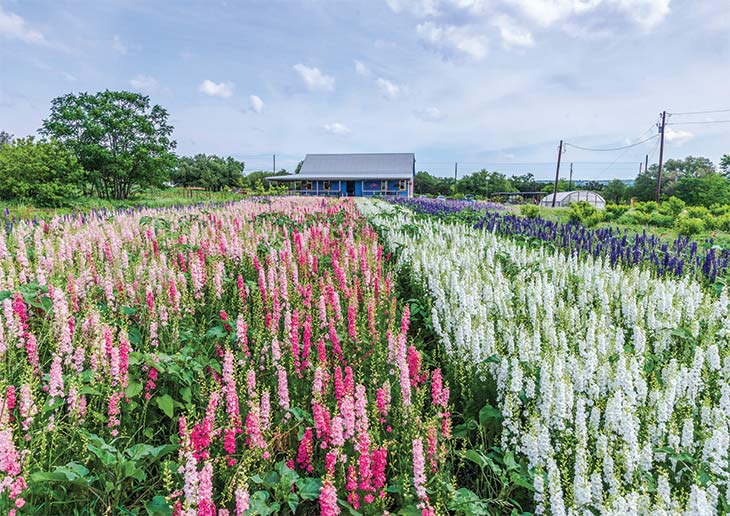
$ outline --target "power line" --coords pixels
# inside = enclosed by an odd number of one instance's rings
[[[576,145],[570,143],[566,143],[563,145],[572,147],[581,150],[595,152],[606,152],[623,150],[638,146],[651,140],[658,137],[660,135],[658,134],[652,136],[629,145],[619,147],[611,148],[589,148]]]
[[[730,123],[730,119],[728,120],[720,120],[700,121],[696,121],[678,122],[666,124],[669,126],[676,125],[684,125],[707,124],[715,124]]]
[[[700,111],[691,112],[671,113],[667,113],[670,115],[682,116],[683,115],[697,115],[702,114],[723,113],[730,112],[730,109],[722,109],[718,110],[714,110]]]

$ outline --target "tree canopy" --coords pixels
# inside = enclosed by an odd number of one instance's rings
[[[219,191],[227,187],[234,188],[243,186],[243,172],[245,164],[230,157],[224,158],[214,155],[198,154],[192,157],[184,157],[178,158],[177,163],[171,173],[171,180],[176,186],[195,187],[201,187],[213,191]]]
[[[35,141],[32,137],[15,139],[10,143],[0,146],[0,198],[31,203],[39,207],[58,207],[68,204],[78,193],[78,188],[83,178],[83,171],[74,154],[57,141]]]
[[[73,151],[86,172],[86,179],[101,197],[120,199],[128,198],[133,189],[163,185],[176,160],[172,152],[177,143],[171,138],[173,128],[168,122],[168,112],[158,105],[151,106],[149,97],[134,92],[106,90],[95,94],[82,93],[65,95],[52,100],[50,116],[44,121],[41,132],[62,142]]]

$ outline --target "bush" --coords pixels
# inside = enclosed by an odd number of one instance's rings
[[[538,206],[533,204],[525,204],[520,207],[520,212],[522,216],[529,218],[536,218],[540,215],[540,210]]]
[[[630,210],[630,206],[622,204],[607,204],[605,211],[605,218],[608,220],[613,220],[617,219]]]
[[[704,224],[702,219],[694,217],[683,217],[676,219],[675,225],[675,229],[682,235],[687,236],[691,236],[700,233],[705,230]]]
[[[646,225],[650,223],[651,219],[651,215],[642,212],[634,209],[632,209],[620,217],[617,222],[622,224],[637,225]]]
[[[664,214],[669,215],[674,218],[678,217],[685,207],[686,203],[682,200],[674,196],[672,196],[661,204],[659,211]]]
[[[655,226],[665,228],[672,228],[675,222],[675,217],[669,214],[663,214],[656,212],[649,215],[649,224]]]
[[[30,203],[38,207],[53,207],[68,206],[78,193],[78,186],[82,179],[83,170],[72,153],[57,141],[34,141],[33,136],[23,139],[17,139],[11,143],[0,148],[0,199]]]
[[[710,206],[709,209],[712,214],[716,216],[720,216],[730,214],[730,205],[724,204],[715,203]]]
[[[727,214],[719,215],[716,219],[717,228],[725,232],[730,232],[730,213],[725,213]]]
[[[604,219],[604,214],[587,201],[579,201],[570,204],[569,219],[572,222],[579,222],[589,227],[595,226]]]
[[[654,212],[658,209],[658,204],[654,201],[648,201],[644,202],[640,202],[635,204],[634,208],[640,212],[647,214]]]

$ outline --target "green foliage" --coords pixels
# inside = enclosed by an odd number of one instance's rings
[[[682,235],[687,236],[691,236],[697,234],[705,230],[703,220],[699,218],[689,217],[684,216],[676,219],[675,224],[675,229]]]
[[[589,202],[585,201],[579,201],[570,204],[569,219],[572,222],[578,222],[590,227],[592,227],[596,225],[604,219],[604,214]]]
[[[725,154],[721,159],[720,164],[720,168],[723,174],[727,176],[730,172],[730,154]]]
[[[717,216],[716,221],[717,227],[722,231],[726,232],[730,232],[730,213],[725,213],[725,214]]]
[[[179,186],[192,187],[201,187],[213,191],[220,191],[226,188],[235,188],[243,185],[243,177],[244,163],[238,161],[231,157],[224,158],[213,155],[198,154],[193,157],[184,157],[178,158],[176,166],[171,172],[171,181]]]
[[[459,180],[456,185],[456,193],[477,195],[484,196],[488,198],[493,196],[497,192],[513,192],[518,191],[504,174],[497,172],[490,172],[485,169],[479,171],[466,175]]]
[[[605,218],[608,220],[614,220],[620,217],[630,209],[630,206],[622,204],[607,204],[605,210]]]
[[[715,167],[711,160],[703,157],[689,156],[681,160],[671,159],[664,163],[662,173],[661,197],[665,198],[676,195],[691,204],[694,203],[683,197],[677,189],[683,178],[702,178],[715,173]],[[658,165],[654,164],[637,176],[631,192],[639,201],[655,200],[658,177]]]
[[[425,171],[420,171],[415,174],[414,183],[415,192],[420,195],[448,195],[450,192],[450,188],[453,183],[453,179],[434,176]]]
[[[628,189],[625,183],[618,179],[612,179],[605,187],[602,192],[602,195],[607,202],[619,203],[628,197]]]
[[[520,211],[521,215],[530,218],[537,218],[540,213],[540,209],[537,205],[531,204],[525,204],[520,207]]]
[[[516,190],[522,192],[533,192],[540,191],[542,187],[542,184],[535,181],[533,173],[527,173],[522,175],[514,175],[510,177],[510,181]]]
[[[177,144],[171,138],[173,127],[168,125],[168,112],[158,105],[150,106],[149,97],[126,91],[106,91],[93,94],[67,94],[53,100],[49,117],[43,122],[42,133],[57,139],[72,150],[86,171],[86,179],[100,196],[106,198],[127,199],[134,189],[163,185],[176,159],[172,152]]]
[[[672,228],[674,224],[675,220],[674,216],[668,214],[664,214],[657,211],[650,214],[648,214],[648,224],[654,226],[664,228]]]
[[[660,212],[671,216],[676,218],[682,212],[686,205],[685,201],[675,196],[672,196],[661,204],[660,208]]]
[[[655,212],[658,208],[658,204],[654,201],[647,201],[645,202],[641,202],[634,204],[634,208],[638,211],[645,214],[649,214]]]
[[[557,191],[560,192],[569,191],[570,185],[570,181],[563,179],[558,180],[558,187]],[[546,184],[542,187],[540,191],[551,195],[554,191],[554,183],[553,182]]]
[[[73,154],[56,141],[36,141],[31,137],[16,140],[11,143],[0,146],[0,199],[29,203],[41,207],[58,207],[68,205],[74,197],[78,195],[78,189],[84,172]]]
[[[681,178],[677,183],[675,190],[675,195],[690,205],[709,207],[714,204],[730,204],[730,183],[724,175],[712,172],[702,176],[686,176]]]

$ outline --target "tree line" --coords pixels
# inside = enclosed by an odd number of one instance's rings
[[[50,113],[39,130],[40,137],[15,138],[5,131],[0,132],[0,200],[30,203],[40,207],[57,207],[71,204],[80,197],[86,196],[122,200],[146,189],[163,187],[167,185],[202,188],[211,191],[237,188],[262,193],[267,189],[263,178],[272,174],[266,171],[244,174],[245,163],[230,157],[200,154],[190,157],[175,155],[176,143],[172,136],[174,128],[169,121],[169,113],[159,105],[151,105],[149,97],[134,92],[105,90],[97,93],[66,94],[51,101]],[[285,169],[273,175],[286,174]]]
[[[709,158],[689,156],[683,159],[670,159],[663,164],[661,198],[666,199],[674,196],[691,205],[708,207],[713,204],[730,204],[730,155],[724,155],[717,168]],[[507,177],[504,173],[482,169],[459,178],[455,183],[453,178],[435,176],[426,171],[419,171],[415,176],[415,193],[419,195],[440,195],[471,196],[483,198],[495,198],[504,197],[503,193],[534,192],[553,193],[554,182],[537,181],[532,173],[528,173]],[[599,192],[608,202],[622,203],[634,198],[639,201],[655,200],[658,177],[658,165],[654,164],[638,175],[631,186],[619,179],[614,179],[606,183],[598,181],[587,181],[579,186],[561,178],[558,183],[558,191],[579,190],[589,190]]]

